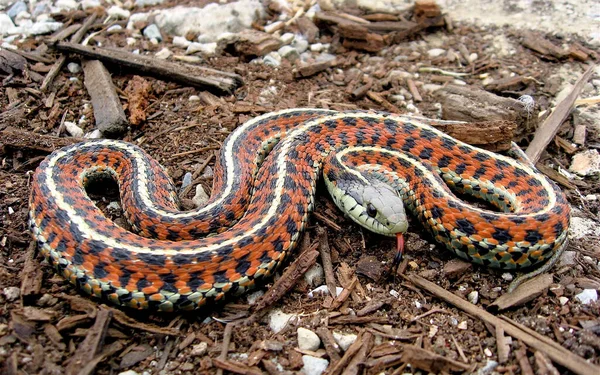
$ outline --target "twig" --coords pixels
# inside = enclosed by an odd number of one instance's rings
[[[318,219],[322,221],[325,225],[338,232],[342,230],[342,228],[337,224],[327,217],[321,213],[319,212],[314,212],[313,215]]]
[[[324,228],[317,226],[317,232],[319,243],[319,251],[324,271],[326,283],[331,297],[335,299],[337,296],[336,288],[336,284],[331,257],[331,251],[328,242],[327,238],[327,234]]]
[[[46,91],[58,74],[66,61],[67,57],[64,53],[59,58],[54,64],[49,71],[43,81],[40,87],[40,91]],[[83,24],[75,34],[73,34],[70,40],[71,43],[78,43],[82,40],[84,35],[96,19],[98,14],[94,13],[87,18]]]
[[[215,145],[211,145],[209,146],[201,147],[201,148],[193,150],[177,153],[171,155],[170,159],[172,160],[177,158],[183,156],[204,152],[210,150],[214,150],[219,148],[219,146]]]
[[[468,364],[469,363],[468,360],[465,355],[464,352],[454,336],[455,335],[451,335],[452,340],[456,347],[459,354],[459,355],[463,361],[464,362]]]
[[[368,332],[361,332],[357,338],[354,343],[352,343],[345,353],[343,357],[332,367],[328,371],[329,375],[337,375],[341,374],[343,369],[349,364],[352,359],[359,351],[362,347],[363,341],[370,341],[372,337],[372,334]]]
[[[231,340],[232,333],[233,329],[236,324],[237,323],[230,323],[226,324],[225,329],[223,335],[222,347],[221,352],[218,358],[218,359],[222,361],[226,361],[229,347]],[[223,368],[219,368],[217,371],[217,375],[222,375],[223,373]]]
[[[558,104],[554,110],[539,127],[536,132],[532,141],[525,152],[533,164],[537,163],[543,151],[553,138],[561,125],[570,113],[577,98],[594,71],[595,65],[592,64],[577,81],[573,87],[572,91]]]
[[[81,374],[80,369],[87,363],[92,360],[99,351],[103,344],[104,339],[110,323],[112,315],[111,311],[105,310],[100,310],[97,314],[95,323],[89,331],[85,339],[79,346],[75,354],[70,360],[65,373],[69,375]]]
[[[516,357],[521,369],[521,373],[524,375],[534,375],[533,369],[532,369],[527,356],[527,353],[525,345],[521,342],[520,341],[520,346],[519,350],[516,351]]]
[[[510,352],[510,347],[507,342],[503,327],[499,326],[495,326],[495,332],[497,348],[498,362],[502,364],[508,361],[508,357]]]
[[[328,328],[322,326],[317,328],[316,332],[319,337],[323,343],[325,349],[329,357],[330,361],[330,365],[335,365],[341,358],[340,356],[341,350],[339,346],[336,342],[331,332]]]
[[[346,368],[342,374],[345,375],[358,375],[361,369],[364,365],[363,363],[366,359],[373,345],[373,334],[365,333],[363,337],[362,344],[359,350],[356,354],[351,360]]]
[[[553,345],[548,344],[545,340],[541,340],[537,337],[519,328],[515,324],[510,324],[499,318],[453,294],[417,275],[412,275],[407,278],[416,285],[424,289],[438,297],[468,313],[494,326],[501,326],[506,333],[524,342],[528,345],[538,350],[545,352],[551,359],[578,374],[594,375],[600,373],[600,367],[587,363],[584,359],[569,351],[557,344]]]

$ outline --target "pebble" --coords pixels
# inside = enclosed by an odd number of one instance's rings
[[[127,39],[126,37],[126,42],[128,46],[132,46],[136,44],[137,42],[137,40],[135,38],[129,37]]]
[[[600,175],[600,155],[597,149],[591,149],[575,154],[572,159],[572,162],[569,168],[569,171],[577,174],[583,176]]]
[[[274,333],[278,333],[285,328],[290,321],[297,317],[293,314],[287,314],[279,309],[275,309],[277,310],[272,310],[269,314],[269,326]]]
[[[511,273],[507,272],[506,272],[501,275],[501,276],[503,280],[508,281],[512,281],[514,277],[513,276]]]
[[[315,263],[304,275],[304,279],[310,287],[315,287],[322,284],[324,280],[324,272],[323,268],[320,263]]]
[[[310,45],[310,51],[313,52],[320,52],[324,50],[325,48],[324,44],[320,43],[315,43]]]
[[[193,198],[192,199],[193,203],[198,207],[202,206],[209,198],[208,194],[205,191],[202,185],[198,184],[196,187],[196,192]]]
[[[123,28],[121,25],[113,25],[107,29],[107,33],[115,33],[119,32],[124,29]]]
[[[70,73],[76,74],[80,72],[81,72],[81,67],[79,64],[72,62],[71,62],[67,65],[67,69],[68,69]]]
[[[31,27],[24,28],[23,32],[29,35],[41,35],[50,33],[58,30],[63,27],[63,23],[59,22],[37,22],[30,26]]]
[[[127,10],[115,5],[112,5],[107,11],[107,13],[111,18],[116,19],[126,19],[130,18],[131,13]]]
[[[485,366],[481,368],[477,371],[476,375],[486,375],[492,373],[497,366],[498,368],[499,363],[495,361],[491,360],[488,360]],[[485,348],[488,350],[490,349]]]
[[[284,34],[280,36],[280,41],[285,45],[287,45],[293,42],[295,38],[295,35],[292,33],[284,33]]]
[[[580,293],[576,295],[575,294],[575,298],[579,300],[582,304],[586,305],[591,303],[592,302],[596,302],[598,298],[597,291],[594,289],[585,289]]]
[[[172,52],[167,48],[163,48],[155,54],[155,57],[159,59],[164,60],[168,59],[172,54]]]
[[[3,290],[6,300],[11,301],[13,301],[19,298],[20,294],[20,289],[17,287],[7,287],[3,289]]]
[[[82,10],[86,10],[86,9],[99,7],[101,6],[101,2],[98,0],[85,0],[81,1]]]
[[[150,25],[143,29],[143,35],[148,39],[155,39],[159,41],[163,40],[159,27],[155,24],[150,24]]]
[[[77,9],[79,5],[77,1],[73,0],[57,0],[55,4],[56,7],[65,10],[73,10]]]
[[[164,3],[165,0],[135,0],[135,6],[140,7],[142,7],[156,5]]]
[[[13,21],[19,13],[28,11],[27,5],[22,1],[16,1],[7,11],[6,13]]]
[[[119,375],[140,375],[139,373],[133,370],[128,370],[126,371],[124,371],[117,374]]]
[[[467,321],[461,321],[457,326],[458,329],[466,330],[468,327],[468,325]]]
[[[299,36],[297,36],[294,40],[292,44],[294,48],[299,54],[304,52],[308,49],[309,45],[308,41],[303,37]]]
[[[214,55],[216,52],[217,44],[216,42],[206,43],[201,43],[193,42],[187,47],[186,54],[190,54],[198,52],[202,53],[206,55]]]
[[[296,48],[287,45],[282,47],[278,50],[279,55],[284,58],[291,62],[298,60],[300,56],[299,52]]]
[[[473,304],[477,304],[479,299],[479,293],[476,291],[472,291],[467,295],[467,299]]]
[[[192,43],[184,37],[182,36],[174,36],[172,42],[173,45],[179,47],[186,48]]]
[[[569,298],[562,296],[560,298],[559,296],[559,301],[561,305],[565,306],[567,302],[568,304]]]
[[[276,52],[272,52],[263,57],[262,61],[265,65],[273,67],[278,67],[281,63],[281,56]]]
[[[310,330],[302,327],[297,328],[297,335],[298,345],[299,349],[303,350],[316,351],[320,347],[321,343],[320,339],[317,334]]]
[[[84,137],[90,139],[97,139],[101,138],[102,134],[100,130],[98,129],[96,129],[91,132],[87,133]]]
[[[208,348],[208,344],[205,342],[199,342],[201,343],[192,346],[192,349],[190,354],[193,356],[202,356],[206,353]]]
[[[343,333],[334,331],[333,334],[334,339],[336,342],[344,352],[356,341],[357,337],[357,335],[352,333]]]
[[[303,355],[302,360],[304,365],[301,371],[306,375],[321,375],[327,368],[329,364],[328,360],[307,355]]]
[[[569,231],[569,238],[580,239],[590,236],[600,236],[600,226],[598,226],[597,222],[591,219],[578,217],[572,217],[570,226]]]
[[[78,125],[73,122],[67,121],[65,121],[64,124],[66,130],[71,136],[76,137],[83,137],[84,133],[84,132]]]
[[[326,285],[322,285],[308,292],[308,297],[312,298],[316,295],[328,295],[329,293],[328,287]],[[336,287],[336,294],[338,295],[343,291],[343,287]]]
[[[247,295],[246,299],[249,305],[255,305],[259,298],[260,298],[264,295],[264,291],[261,290],[257,290],[257,291],[250,293]]]
[[[428,57],[434,58],[438,57],[446,53],[446,50],[439,48],[435,48],[428,50],[427,53],[430,56]]]

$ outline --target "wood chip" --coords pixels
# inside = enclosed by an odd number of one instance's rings
[[[112,313],[106,310],[102,310],[96,315],[96,320],[85,339],[78,347],[74,355],[69,361],[66,367],[66,375],[72,375],[79,374],[82,367],[93,359],[97,353],[99,353],[102,347],[107,330],[111,320]]]
[[[293,70],[293,76],[297,79],[304,78],[312,76],[329,68],[336,65],[336,59],[324,61],[308,64],[304,64],[298,67]]]

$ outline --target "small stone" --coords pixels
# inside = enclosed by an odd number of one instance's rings
[[[87,133],[84,137],[90,139],[97,139],[101,138],[102,134],[100,130],[98,129],[96,129],[91,132]]]
[[[101,6],[101,2],[98,0],[85,0],[81,1],[82,10],[86,10],[86,9],[99,7]]]
[[[75,74],[81,72],[81,67],[79,64],[72,62],[71,62],[67,65],[67,70],[68,68],[69,72]]]
[[[133,370],[128,370],[126,371],[124,371],[117,374],[119,375],[140,375],[139,373]]]
[[[568,170],[582,176],[600,175],[600,153],[595,149],[590,149],[585,151],[575,154],[572,159],[571,165]]]
[[[468,327],[468,325],[467,321],[461,321],[457,326],[458,329],[466,330]]]
[[[278,50],[279,55],[284,58],[290,61],[291,62],[293,62],[299,59],[300,55],[299,56],[299,51],[297,50],[293,47],[287,45],[282,47]]]
[[[472,264],[456,258],[453,258],[444,265],[443,270],[444,274],[448,277],[452,279],[453,278],[457,278],[465,274],[465,272],[471,268]]]
[[[310,45],[310,51],[315,52],[320,52],[324,50],[325,48],[323,44],[321,43],[315,43]]]
[[[355,342],[357,338],[357,334],[336,332],[334,330],[333,335],[333,336],[336,342],[344,352]]]
[[[159,59],[164,60],[168,59],[172,54],[172,53],[168,48],[164,48],[155,54],[155,57]]]
[[[28,11],[27,5],[22,1],[16,1],[7,11],[6,13],[13,21],[19,13]]]
[[[198,207],[202,206],[209,198],[208,194],[205,192],[203,186],[199,183],[196,187],[196,191],[195,195],[192,199],[193,203]]]
[[[184,37],[182,36],[174,36],[172,42],[173,45],[179,47],[183,48],[187,48],[192,42],[191,42]]]
[[[321,375],[327,368],[329,364],[328,360],[307,355],[303,355],[302,360],[304,365],[301,371],[306,375]]]
[[[562,296],[560,298],[559,296],[559,301],[562,306],[563,304],[563,306],[567,304],[569,300],[569,298]]]
[[[12,32],[15,28],[15,26],[12,20],[7,14],[1,13],[0,14],[0,36],[5,35]]]
[[[160,4],[164,3],[165,0],[135,0],[135,6],[140,7],[151,6]]]
[[[287,45],[293,42],[295,38],[295,35],[292,33],[286,33],[280,36],[280,38],[281,42],[285,45]]]
[[[308,292],[308,297],[312,298],[316,295],[327,295],[329,294],[329,290],[327,286],[326,285],[322,285]],[[336,287],[336,294],[338,295],[343,291],[343,287]]]
[[[484,353],[487,357],[491,357],[493,355],[492,351],[488,348],[486,348],[484,349]]]
[[[191,102],[196,102],[200,101],[200,97],[197,95],[192,95],[187,99]]]
[[[190,354],[193,356],[202,356],[206,353],[208,348],[208,344],[205,342],[199,342],[201,343],[192,346],[192,349]]]
[[[591,303],[592,302],[596,302],[598,298],[597,291],[594,289],[585,289],[580,293],[576,295],[575,294],[575,298],[579,300],[582,304],[586,305]]]
[[[127,10],[115,5],[112,5],[107,11],[107,13],[111,18],[116,19],[127,19],[130,17],[131,13]]]
[[[600,227],[595,220],[579,217],[572,217],[570,226],[569,231],[569,237],[573,239],[581,239],[590,236],[600,236]]]
[[[59,22],[36,22],[28,28],[23,31],[29,35],[41,35],[50,33],[58,30],[63,27],[63,23]]]
[[[303,37],[297,35],[292,44],[292,46],[299,54],[304,52],[308,49],[309,45],[308,41]]]
[[[199,52],[206,55],[214,55],[216,52],[217,44],[216,42],[206,43],[201,43],[193,42],[187,47],[186,54],[190,54],[194,53]]]
[[[291,314],[287,314],[280,310],[277,309],[270,312],[269,317],[269,326],[274,333],[277,333],[284,329],[287,325],[292,319],[296,318],[296,315]]]
[[[73,122],[67,121],[65,121],[64,124],[66,130],[71,136],[76,137],[83,137],[84,133],[84,132],[78,125]]]
[[[3,289],[3,294],[4,294],[7,301],[13,301],[19,298],[20,294],[20,289],[17,287],[7,287]]]
[[[160,30],[156,24],[149,24],[143,31],[143,35],[148,39],[155,39],[159,42],[163,40]]]
[[[264,295],[264,291],[260,290],[258,290],[256,291],[248,294],[246,298],[247,301],[249,305],[253,305]]]
[[[276,52],[272,52],[264,56],[262,60],[264,64],[273,67],[278,67],[281,63],[281,56]]]
[[[79,5],[77,1],[73,0],[57,0],[55,4],[56,7],[65,10],[73,10],[77,9]]]
[[[508,272],[506,272],[501,275],[502,279],[509,282],[513,280],[513,278],[514,278],[512,274]]]
[[[434,58],[439,57],[447,52],[446,51],[446,50],[439,48],[435,48],[427,51],[429,57]]]
[[[317,334],[310,330],[302,327],[299,327],[297,330],[298,348],[302,350],[316,351],[320,347],[321,343],[320,339]]]
[[[469,63],[471,63],[478,59],[478,54],[476,53],[471,53],[468,58]]]
[[[322,284],[324,279],[324,272],[323,268],[320,263],[316,263],[304,274],[304,278],[307,283],[310,287],[315,287]]]
[[[392,288],[389,292],[389,294],[393,296],[394,298],[398,298],[400,297],[400,293],[397,291],[393,289]]]

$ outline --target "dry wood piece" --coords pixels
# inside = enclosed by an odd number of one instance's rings
[[[305,16],[303,16],[296,19],[296,24],[298,28],[302,35],[304,35],[309,43],[314,43],[319,35],[319,28],[313,23],[311,19]]]
[[[212,359],[213,364],[219,369],[228,371],[233,373],[247,375],[262,375],[262,373],[259,369],[251,367],[239,362],[230,360],[224,360],[217,358]]]
[[[319,251],[321,259],[322,264],[324,269],[325,277],[327,287],[332,298],[337,298],[336,284],[331,257],[331,251],[328,242],[327,237],[327,233],[324,228],[318,226],[317,231],[319,242]]]
[[[411,79],[407,79],[407,84],[410,92],[413,96],[415,101],[417,101],[419,102],[423,100],[414,81]]]
[[[435,20],[438,22],[431,26],[443,26],[444,22],[442,18],[441,19],[442,14],[441,9],[434,0],[417,0],[415,2],[414,9],[413,9],[415,21],[421,24],[426,23],[431,20]]]
[[[35,258],[36,248],[36,241],[31,241],[28,249],[24,267],[21,276],[21,284],[20,293],[23,306],[24,305],[40,294],[43,277],[43,272]]]
[[[237,35],[237,40],[233,43],[236,51],[240,54],[250,58],[258,56],[263,56],[281,47],[282,42],[279,38],[267,33],[254,30],[245,30]]]
[[[87,60],[83,62],[84,82],[86,88],[91,98],[97,128],[107,137],[116,137],[123,133],[126,129],[128,122],[114,85],[110,74],[99,60]]]
[[[239,75],[193,65],[189,64],[177,63],[160,60],[149,56],[138,55],[120,50],[114,50],[77,45],[72,43],[66,43],[62,42],[54,46],[57,50],[78,54],[93,59],[97,59],[109,64],[114,64],[134,70],[137,73],[144,73],[171,81],[175,81],[183,84],[197,87],[218,93],[232,93],[236,88],[242,84],[242,79]]]
[[[364,40],[357,39],[353,39],[345,38],[342,43],[343,46],[347,48],[362,50],[370,52],[377,52],[382,50],[386,45],[384,37],[378,34],[372,33],[368,33]]]
[[[148,332],[162,335],[175,336],[180,336],[181,332],[177,329],[172,328],[160,327],[150,324],[140,322],[128,316],[123,312],[117,309],[111,308],[105,305],[101,305],[101,310],[110,310],[114,319],[120,324],[128,327]]]
[[[533,331],[524,329],[516,325],[514,321],[507,322],[508,318],[501,319],[482,309],[470,303],[456,295],[447,291],[435,284],[426,280],[420,276],[412,275],[407,278],[414,284],[424,289],[445,301],[495,327],[501,326],[506,333],[519,340],[536,349],[544,352],[553,360],[577,374],[582,374],[591,375],[600,373],[600,367],[594,365],[587,362],[582,358],[566,349],[544,336],[537,334],[532,334]]]
[[[500,326],[496,326],[495,331],[498,358],[498,362],[502,364],[507,362],[510,351],[510,346],[507,340],[507,338],[504,334],[504,329]]]
[[[504,121],[508,121],[516,123],[517,136],[526,133],[535,128],[537,123],[537,114],[536,110],[528,110],[520,101],[509,98],[501,97],[483,90],[474,87],[464,86],[449,85],[443,89],[438,90],[434,93],[440,101],[443,109],[442,117],[446,120],[457,120],[471,122]]]
[[[67,55],[62,55],[54,64],[51,69],[47,74],[42,83],[39,89],[43,92],[46,91],[60,71],[66,61]],[[83,24],[71,38],[70,42],[75,44],[81,42],[83,37],[97,17],[97,13],[94,13],[88,17]]]
[[[574,103],[594,71],[595,67],[593,63],[583,74],[574,85],[572,91],[559,103],[551,114],[547,117],[534,134],[534,138],[527,149],[526,153],[532,163],[536,164],[545,148],[555,135],[561,125],[570,113]]]
[[[112,314],[111,311],[105,310],[100,310],[97,315],[95,323],[89,331],[84,341],[80,344],[73,357],[69,361],[66,370],[67,375],[75,374],[79,374],[82,367],[94,358],[101,348],[110,323]]]
[[[524,46],[542,55],[542,57],[548,58],[563,59],[569,56],[569,51],[566,51],[539,35],[535,34],[531,32],[525,33],[525,35],[521,43]]]
[[[399,114],[403,112],[398,109],[398,108],[388,101],[380,94],[376,92],[370,91],[367,92],[367,97],[376,103],[382,106],[388,111],[392,113]]]
[[[343,372],[343,375],[356,375],[360,374],[363,367],[364,367],[364,363],[373,345],[373,336],[366,332],[363,336],[362,345],[354,357],[352,358]]]
[[[296,285],[298,279],[300,279],[308,269],[314,265],[319,254],[319,253],[316,249],[318,245],[316,243],[312,246],[303,244],[303,248],[308,250],[303,251],[292,264],[286,268],[283,274],[265,294],[260,299],[253,307],[253,311],[257,313],[281,298],[292,288]],[[248,319],[248,323],[259,316],[254,315]]]
[[[440,373],[448,373],[452,371],[465,371],[470,370],[471,366],[450,359],[412,345],[402,345],[403,351],[403,362],[412,364],[411,366],[433,373],[439,374]]]
[[[328,369],[328,374],[333,375],[339,375],[348,365],[353,358],[361,349],[364,342],[370,342],[372,339],[372,334],[368,332],[361,332],[356,339],[345,352],[343,357],[333,366]]]
[[[128,102],[129,122],[133,125],[137,126],[142,124],[146,119],[146,111],[149,104],[148,99],[151,90],[151,86],[149,82],[143,78],[137,75],[135,75],[129,82],[125,90],[128,95]]]
[[[516,351],[516,356],[521,368],[521,373],[524,375],[534,375],[533,369],[532,369],[527,357],[527,351],[525,346],[521,341],[519,350]]]
[[[339,23],[338,31],[341,37],[348,38],[358,40],[367,40],[368,35],[369,31],[365,25],[361,25],[349,22]]]
[[[511,293],[504,294],[498,298],[490,305],[489,309],[493,309],[495,311],[499,311],[525,304],[540,295],[549,288],[553,281],[553,275],[545,273],[523,283],[515,290]]]
[[[294,78],[298,79],[301,78],[309,77],[327,69],[328,68],[336,65],[336,59],[324,61],[309,64],[300,66],[293,71]]]
[[[329,329],[325,327],[318,327],[316,331],[317,334],[323,343],[325,349],[329,357],[330,365],[335,365],[341,358],[340,356],[341,350],[334,338],[333,335]]]

